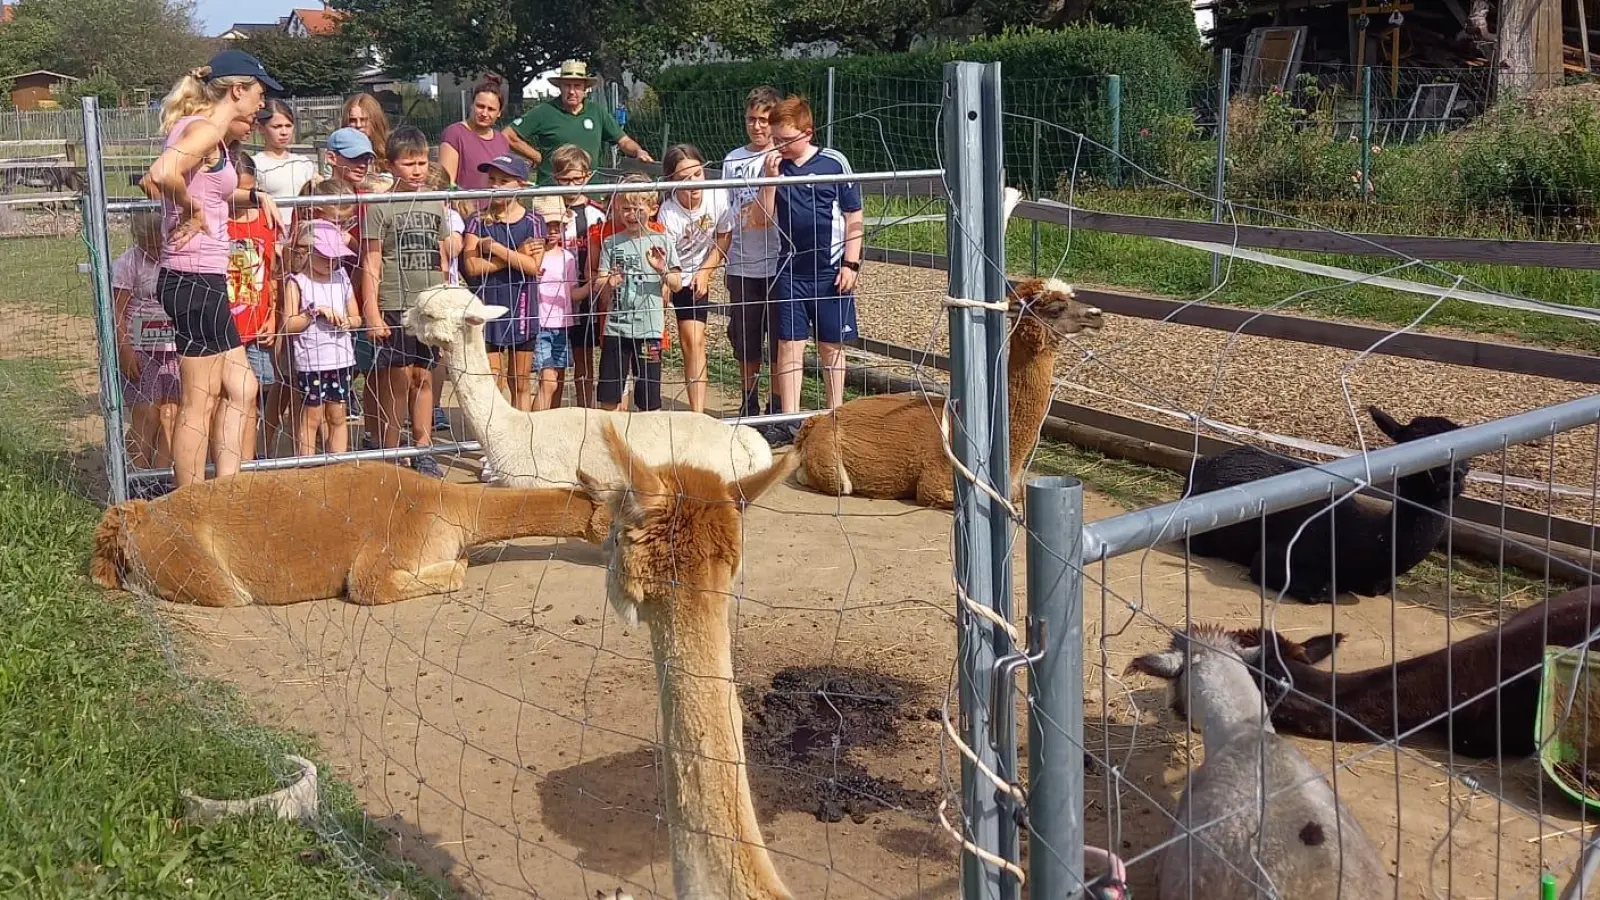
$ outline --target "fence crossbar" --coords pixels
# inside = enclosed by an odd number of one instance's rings
[[[1500,419],[1252,482],[1097,521],[1084,527],[1083,560],[1088,561],[1106,559],[1251,520],[1261,516],[1326,498],[1331,490],[1354,488],[1372,478],[1403,477],[1442,465],[1600,422],[1600,395],[1592,395]]]
[[[571,195],[573,186],[552,185],[508,190],[485,189],[322,196],[302,196],[278,199],[276,205],[283,208],[314,206],[438,201],[483,200],[517,197],[529,198]],[[944,179],[944,169],[918,169],[905,171],[857,172],[829,175],[821,175],[707,179],[695,183],[696,189],[728,189],[801,184],[880,183],[919,179]],[[635,192],[681,189],[682,182],[662,181],[623,183],[606,183],[594,182],[581,186],[584,194],[608,195]],[[106,205],[109,212],[118,213],[157,209],[160,205],[153,200],[113,201]]]

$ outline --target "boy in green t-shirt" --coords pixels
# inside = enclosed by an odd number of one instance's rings
[[[430,446],[433,407],[430,368],[438,362],[434,350],[403,330],[402,316],[424,290],[445,284],[450,259],[459,253],[459,238],[451,232],[443,201],[399,201],[368,206],[363,227],[363,320],[371,323],[370,335],[375,346],[374,370],[368,377],[376,379],[380,444],[385,449],[399,448],[402,424],[409,420],[414,446]],[[393,194],[426,190],[429,173],[429,147],[425,135],[413,126],[396,129],[387,142],[388,166],[395,179]],[[432,456],[420,456],[414,461],[417,471],[443,478],[443,472]]]
[[[675,243],[666,235],[648,228],[655,197],[649,190],[614,195],[613,210],[622,229],[604,241],[597,269],[603,276],[600,310],[607,318],[602,339],[597,401],[602,410],[619,410],[628,375],[634,377],[634,407],[638,412],[661,409],[661,364],[665,298],[684,286]]]

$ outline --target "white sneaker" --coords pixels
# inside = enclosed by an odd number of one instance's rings
[[[481,483],[492,483],[498,480],[498,474],[493,468],[489,460],[485,458],[482,463],[478,478]]]

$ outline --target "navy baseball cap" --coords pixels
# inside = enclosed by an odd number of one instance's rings
[[[522,181],[528,181],[530,174],[530,166],[527,160],[517,155],[506,154],[498,156],[492,160],[479,164],[478,170],[483,173],[496,170]]]
[[[236,49],[229,49],[219,53],[212,58],[207,65],[210,70],[208,81],[224,77],[246,76],[259,80],[268,91],[281,93],[284,89],[281,84],[270,76],[262,63],[251,55]]]

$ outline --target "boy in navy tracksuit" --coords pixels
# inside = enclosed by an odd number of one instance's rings
[[[814,335],[822,365],[827,408],[835,408],[844,402],[844,343],[857,337],[854,290],[859,272],[864,240],[863,206],[859,186],[853,182],[764,186],[755,214],[769,216],[779,230],[782,255],[774,287],[778,357],[777,390],[782,413],[798,412],[801,393],[803,357],[806,341]],[[780,100],[769,116],[775,148],[768,156],[763,172],[767,177],[851,174],[852,169],[843,153],[813,145],[814,125],[811,109],[803,98]],[[790,424],[778,438],[792,438],[796,425]]]

